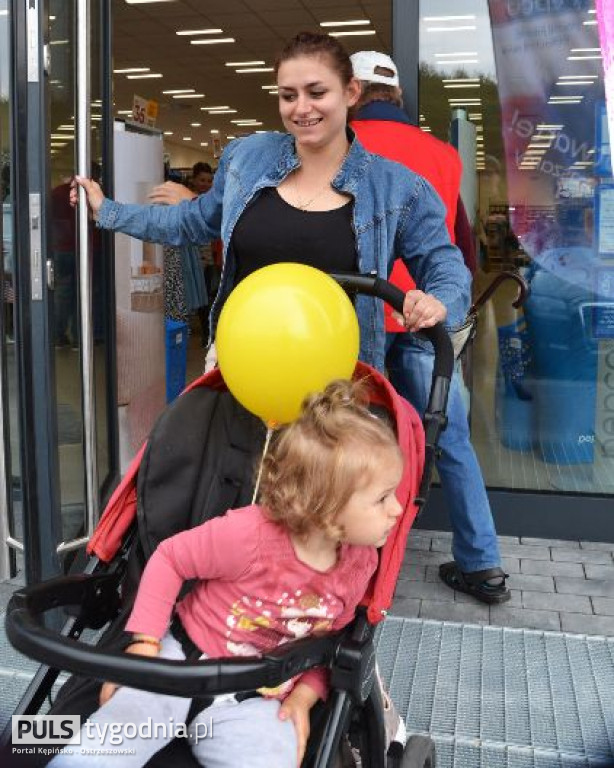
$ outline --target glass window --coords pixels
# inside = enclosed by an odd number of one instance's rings
[[[506,281],[481,311],[479,332],[473,346],[472,435],[487,484],[492,487],[608,494],[614,492],[614,216],[612,170],[608,149],[602,61],[594,3],[587,0],[560,0],[556,3],[508,0],[431,0],[422,4],[420,32],[420,123],[423,128],[446,142],[452,134],[466,137],[459,147],[464,165],[463,196],[479,247],[479,267],[474,280],[476,296],[503,270],[518,270],[528,282],[532,291],[522,310],[512,308],[517,286]],[[453,116],[464,130],[454,130]]]

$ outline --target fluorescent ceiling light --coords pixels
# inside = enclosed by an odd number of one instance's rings
[[[350,26],[355,26],[367,25],[371,22],[366,19],[361,20],[334,21],[321,22],[320,25],[322,27]]]
[[[234,70],[238,73],[253,73],[266,72],[270,72],[274,71],[274,67],[255,67],[253,68],[241,68]]]
[[[549,98],[550,101],[557,101],[562,100],[575,99],[582,100],[584,97],[581,95],[566,95],[564,96],[554,95]]]
[[[221,105],[219,106],[214,106],[200,107],[201,111],[222,110],[230,109],[228,105]]]
[[[588,21],[584,21],[583,24],[585,26],[594,26],[598,24],[597,20],[586,20]]]
[[[173,131],[164,131],[164,135],[169,135],[167,136],[173,135]]]
[[[353,31],[344,31],[334,32],[328,33],[332,36],[338,37],[341,36],[371,36],[376,34],[375,30],[357,30]]]
[[[209,144],[209,142],[200,142],[200,146],[205,146],[206,148]]]
[[[225,137],[229,140],[235,139],[237,137],[234,135],[228,135]]]
[[[179,99],[200,98],[204,98],[205,94],[203,93],[190,93],[188,94],[178,94],[173,96],[174,99]]]
[[[144,4],[148,3],[167,2],[172,2],[175,0],[126,0],[127,5],[128,4]]]
[[[277,89],[275,90],[269,90],[268,93],[270,95],[276,96],[279,94],[279,90]]]
[[[189,89],[181,89],[163,90],[162,93],[168,95],[182,94],[193,93],[195,92],[195,89],[191,88]]]
[[[189,44],[197,45],[201,44],[203,45],[229,43],[235,43],[235,38],[229,37],[227,38],[221,38],[205,39],[191,40]]]
[[[571,51],[573,53],[584,53],[599,52],[602,50],[598,47],[596,48],[572,48]]]
[[[478,59],[461,59],[457,60],[452,60],[438,61],[434,63],[441,65],[448,65],[471,64],[477,64],[479,63]]]
[[[163,77],[163,75],[159,73],[149,73],[146,74],[127,75],[127,79],[158,79]]]
[[[257,66],[266,64],[264,60],[256,60],[254,61],[230,62],[225,62],[225,66],[229,67],[250,66]]]
[[[561,105],[576,104],[580,104],[582,101],[582,99],[576,99],[572,100],[562,100],[552,101],[546,102],[550,105]]]
[[[201,127],[202,124],[197,122],[193,122],[192,124],[191,122],[191,127]]]
[[[443,32],[470,31],[474,31],[478,28],[474,25],[461,25],[463,26],[447,27],[427,27],[426,30],[428,32]]]
[[[255,123],[259,121],[256,119],[234,119],[230,121],[230,122],[234,124],[238,124],[243,123],[241,124]]]
[[[479,88],[481,87],[480,83],[467,83],[461,84],[460,82],[455,84],[445,84],[443,88],[449,89],[472,88]]]
[[[213,134],[219,134],[219,130],[215,129],[211,129],[210,133],[211,132]]]
[[[63,39],[61,40],[54,40],[50,41],[49,45],[65,45],[69,43],[69,39]]]
[[[211,28],[207,29],[183,30],[176,31],[176,35],[181,36],[187,36],[205,34],[221,34],[224,30],[217,28]]]
[[[563,128],[565,126],[562,124],[538,124],[536,127],[537,130],[559,130]]]
[[[595,75],[562,75],[564,76],[559,76],[559,80],[597,80],[599,76]]]
[[[274,84],[276,85],[265,85],[261,86],[262,89],[267,90],[272,90],[272,89],[276,90],[278,89],[278,85]]]
[[[209,114],[214,115],[224,114],[237,113],[236,109],[229,108],[227,109],[209,110]]]
[[[423,21],[446,21],[469,20],[475,20],[477,16],[472,14],[470,15],[442,16],[431,16],[423,17]]]
[[[480,78],[453,78],[451,79],[442,79],[442,83],[480,83]]]
[[[595,84],[590,80],[569,80],[571,81],[557,82],[555,85],[560,87],[565,86],[589,86]]]
[[[117,113],[119,115],[130,115],[132,114],[132,110],[118,110]]]
[[[55,134],[55,133],[50,135],[50,138],[54,140],[74,140],[74,135],[66,134]]]
[[[191,141],[192,139],[192,137],[188,136],[184,136],[183,139],[185,141]]]
[[[246,122],[242,121],[232,121],[238,126],[243,126],[247,127],[254,126],[259,126],[264,124],[260,121],[250,121]]]
[[[144,72],[149,72],[150,68],[133,67],[133,68],[114,69],[113,72],[117,74],[139,73]]]
[[[603,59],[601,55],[583,55],[585,56],[579,55],[581,56],[568,56],[566,60],[574,61],[597,60]]]
[[[62,148],[68,145],[67,144],[66,142],[50,142],[50,146],[54,148]]]
[[[0,16],[8,16],[8,10],[6,9],[2,10],[0,10]],[[50,19],[53,20],[56,18],[51,16],[50,15]]]

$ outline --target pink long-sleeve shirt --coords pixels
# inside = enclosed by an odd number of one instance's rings
[[[253,505],[226,514],[164,540],[151,557],[144,571],[133,610],[126,627],[129,632],[142,633],[161,638],[167,630],[177,597],[184,581],[198,579],[192,591],[177,605],[177,612],[186,631],[195,644],[210,658],[258,654],[287,642],[310,635],[339,630],[353,619],[356,609],[377,566],[378,556],[375,547],[342,544],[336,564],[324,572],[317,571],[297,558],[288,532],[281,526],[269,520],[259,506]],[[327,693],[327,676],[324,670],[316,669],[301,675],[301,682],[307,683],[324,699]],[[277,689],[266,691],[267,695],[284,697],[297,681],[289,681]]]

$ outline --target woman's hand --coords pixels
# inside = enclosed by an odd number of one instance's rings
[[[156,186],[148,196],[148,200],[152,203],[171,205],[175,205],[185,200],[191,200],[198,196],[185,186],[174,182],[168,181],[160,185]]]
[[[309,714],[311,709],[319,698],[317,693],[309,685],[299,682],[283,702],[280,708],[278,715],[279,719],[284,720],[292,720],[296,731],[298,744],[297,765],[300,766],[304,757],[306,746],[310,731],[310,721]]]
[[[70,203],[73,207],[77,205],[78,201],[78,186],[81,186],[86,192],[88,204],[95,218],[104,200],[104,195],[99,184],[89,178],[75,176],[71,183],[70,198]]]
[[[433,296],[418,290],[411,290],[406,293],[403,308],[403,317],[396,312],[392,313],[398,323],[412,332],[416,332],[423,328],[432,327],[438,323],[444,321],[447,315],[447,311],[444,305],[437,299]]]
[[[157,646],[151,642],[140,642],[135,639],[125,650],[125,652],[137,655],[155,657],[159,655],[159,645]],[[110,682],[105,682],[101,688],[99,699],[100,706],[104,705],[115,693],[117,689],[122,687],[118,684]],[[151,639],[156,640],[156,638]]]

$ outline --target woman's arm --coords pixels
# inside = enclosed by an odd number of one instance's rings
[[[417,177],[414,203],[408,207],[397,232],[395,253],[403,259],[416,283],[420,301],[411,304],[420,303],[420,313],[432,317],[440,314],[439,303],[447,310],[446,324],[451,327],[457,326],[464,320],[470,305],[471,276],[464,264],[460,251],[451,243],[445,223],[445,209],[439,197],[427,180]],[[406,308],[411,315],[413,307],[408,307],[406,297]],[[414,325],[417,318],[413,316],[411,321]],[[427,301],[423,296],[437,301]],[[407,324],[408,312],[404,312]]]
[[[75,177],[70,195],[70,203],[75,206],[78,201],[77,184],[85,190],[89,206],[99,227],[130,235],[138,239],[175,246],[190,244],[201,245],[220,236],[226,172],[229,158],[226,154],[222,156],[218,170],[215,175],[212,189],[206,194],[190,200],[184,200],[176,205],[150,205],[122,204],[105,198],[99,185],[94,181],[81,177]]]

